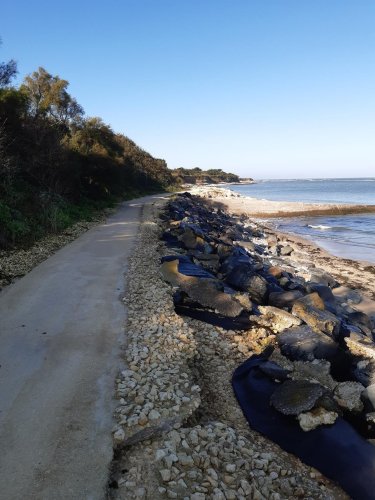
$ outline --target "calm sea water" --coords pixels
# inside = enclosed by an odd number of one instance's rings
[[[375,214],[359,214],[357,215],[304,217],[270,220],[269,223],[276,226],[279,230],[297,234],[312,240],[335,255],[358,260],[365,260],[375,264]],[[271,180],[257,181],[257,184],[230,187],[245,196],[278,201],[296,201],[305,202],[328,203],[375,204],[375,178],[359,179],[319,179],[297,180]]]

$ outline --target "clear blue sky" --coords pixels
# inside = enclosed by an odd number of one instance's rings
[[[179,166],[223,169],[258,178],[375,176],[375,1],[371,0],[87,0],[47,1],[13,0],[2,3],[0,18],[0,33],[3,43],[0,49],[0,60],[17,59],[20,79],[40,66],[68,80],[70,92],[83,106],[88,116],[101,116],[114,130],[126,134],[155,156],[164,158],[172,168]]]

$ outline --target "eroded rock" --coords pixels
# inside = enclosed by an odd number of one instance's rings
[[[343,382],[338,384],[334,391],[334,397],[337,402],[339,406],[347,410],[355,412],[361,412],[364,406],[361,400],[361,395],[365,389],[363,385],[358,382],[349,381],[347,382]]]
[[[282,353],[290,359],[296,361],[300,360],[305,361],[316,359],[331,359],[336,356],[338,349],[337,344],[329,337],[323,333],[314,331],[308,326],[301,326],[288,329],[278,335],[277,340]]]
[[[287,312],[282,309],[277,308],[272,306],[259,306],[259,310],[261,313],[260,317],[251,316],[251,318],[259,323],[263,326],[270,327],[273,331],[277,333],[291,327],[298,326],[302,323],[300,319]]]
[[[324,310],[324,303],[318,294],[314,293],[300,299],[295,302],[292,309],[292,313],[301,319],[315,330],[323,332],[333,336],[334,338],[339,336],[341,320],[328,311]],[[315,304],[317,305],[310,305]]]
[[[288,309],[292,307],[295,301],[302,297],[303,297],[303,293],[299,290],[290,290],[292,291],[278,292],[271,292],[269,296],[269,304],[276,307],[281,308],[288,308]]]
[[[325,390],[320,384],[316,384],[305,380],[287,380],[280,385],[271,396],[270,402],[277,410],[286,415],[298,415],[313,408],[317,400],[324,394]]]
[[[227,275],[226,280],[229,284],[238,289],[249,293],[252,299],[258,303],[263,303],[267,294],[267,281],[263,277],[256,273],[251,265],[243,263],[234,267],[231,272]]]
[[[179,288],[183,291],[193,300],[205,307],[212,308],[220,314],[230,317],[237,317],[243,310],[241,304],[231,295],[218,290],[219,282],[211,279],[200,279],[195,277],[182,275],[178,270],[178,260],[164,262],[161,266],[161,273],[166,281]]]

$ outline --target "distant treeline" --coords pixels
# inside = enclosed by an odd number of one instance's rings
[[[52,75],[42,68],[27,76],[18,88],[11,85],[17,71],[16,62],[10,61],[0,64],[0,248],[10,248],[17,245],[27,245],[49,232],[57,232],[80,218],[88,218],[94,210],[107,206],[119,199],[129,198],[134,195],[165,190],[174,180],[164,160],[154,158],[127,137],[116,133],[99,118],[85,117],[83,108],[68,92],[68,81]]]
[[[183,184],[207,184],[224,183],[239,182],[240,178],[236,175],[231,173],[227,173],[220,169],[216,169],[202,170],[198,167],[193,169],[179,168],[175,169],[171,171],[176,183]]]

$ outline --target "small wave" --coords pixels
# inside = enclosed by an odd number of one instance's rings
[[[307,227],[315,229],[324,230],[332,229],[332,227],[331,226],[319,225],[307,225]]]

